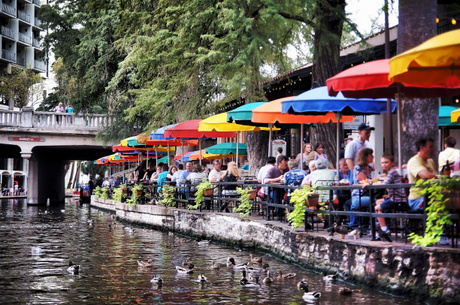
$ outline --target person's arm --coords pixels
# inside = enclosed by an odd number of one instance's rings
[[[427,179],[436,178],[436,174],[434,173],[432,173],[426,169],[422,170],[417,173],[417,176],[423,179]]]
[[[352,159],[348,158],[346,160],[347,166],[348,164],[349,169],[353,169],[354,167],[354,163]]]

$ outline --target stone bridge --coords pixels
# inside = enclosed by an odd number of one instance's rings
[[[91,114],[80,115],[74,114],[35,111],[31,108],[24,108],[20,111],[0,110],[0,158],[17,158],[21,157],[25,159],[25,170],[28,174],[27,186],[28,204],[45,204],[48,198],[52,202],[62,202],[65,197],[64,167],[68,160],[93,160],[111,153],[111,147],[114,143],[105,144],[96,138],[97,133],[103,130],[112,123],[113,118],[107,115]]]

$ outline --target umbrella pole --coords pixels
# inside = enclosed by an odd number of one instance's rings
[[[202,165],[201,154],[201,138],[199,138],[199,161],[200,167]]]
[[[272,144],[271,146],[272,138],[272,130],[273,124],[269,124],[269,129],[270,127],[269,134],[268,154],[269,158],[272,154]]]
[[[337,124],[336,137],[336,170],[337,176],[338,176],[340,152],[340,136],[339,138],[340,132],[340,121],[342,116],[341,113],[336,113]]]
[[[300,126],[300,135],[299,139],[300,145],[300,162],[299,167],[302,171],[303,169],[303,138],[304,130],[304,126],[303,122]]]
[[[401,100],[399,92],[399,84],[398,87],[397,106],[397,122],[398,142],[398,160],[399,172],[402,177],[403,172],[402,169],[402,161],[401,142],[401,113],[400,115],[401,109],[400,110],[401,104]]]
[[[239,151],[239,132],[236,132],[236,167],[238,168]]]

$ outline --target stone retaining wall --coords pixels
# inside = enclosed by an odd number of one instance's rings
[[[409,246],[383,245],[381,243],[338,239],[313,233],[293,232],[291,228],[277,225],[277,223],[260,220],[241,219],[237,214],[215,213],[183,210],[152,205],[137,205],[130,207],[123,203],[110,204],[108,200],[97,202],[93,196],[92,205],[98,207],[115,211],[117,217],[125,221],[152,226],[161,229],[165,229],[207,239],[236,244],[245,247],[256,247],[271,252],[280,257],[319,271],[337,272],[349,280],[372,286],[395,293],[409,295],[425,301],[430,297],[437,303],[460,303],[460,250],[456,249],[413,248]]]

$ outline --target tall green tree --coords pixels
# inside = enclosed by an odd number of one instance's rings
[[[0,96],[4,99],[8,100],[13,97],[14,105],[16,107],[21,108],[28,105],[31,101],[32,96],[36,95],[38,90],[39,92],[41,87],[42,86],[34,87],[34,85],[42,83],[42,79],[40,75],[30,69],[22,69],[12,66],[11,69],[11,73],[4,71],[0,76]]]

